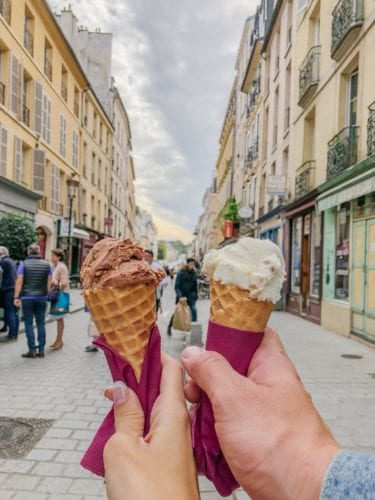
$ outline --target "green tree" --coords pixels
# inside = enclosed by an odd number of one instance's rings
[[[19,261],[25,259],[27,246],[36,241],[35,229],[31,223],[24,217],[8,213],[0,217],[0,245],[7,247],[10,255],[14,260]]]
[[[158,244],[158,251],[157,256],[158,260],[165,260],[167,255],[167,251],[165,242],[160,241]]]

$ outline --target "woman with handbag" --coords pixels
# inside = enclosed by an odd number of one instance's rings
[[[53,271],[52,288],[50,293],[51,299],[51,305],[50,314],[55,317],[57,317],[57,336],[55,342],[50,347],[51,350],[60,350],[63,346],[64,317],[69,311],[70,298],[69,295],[69,274],[68,269],[64,262],[63,263],[64,254],[63,250],[59,249],[52,250],[51,261],[54,267]]]

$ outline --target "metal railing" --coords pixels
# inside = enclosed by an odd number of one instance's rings
[[[52,66],[51,62],[48,57],[45,57],[44,64],[44,71],[45,75],[50,79],[48,80],[52,80]]]
[[[0,83],[0,104],[4,105],[5,103],[5,84],[1,82]]]
[[[23,105],[22,108],[22,121],[25,125],[29,126],[30,122],[30,112],[29,108],[25,105]]]
[[[367,124],[367,152],[368,156],[375,154],[375,101],[368,107],[369,111],[369,114]]]
[[[315,161],[311,160],[305,162],[296,170],[295,189],[295,197],[299,198],[303,196],[312,190],[314,186],[315,166]]]
[[[62,77],[61,84],[61,95],[64,100],[67,101],[67,85],[64,79]]]
[[[24,45],[26,49],[27,49],[31,56],[33,56],[33,51],[34,39],[33,35],[26,25],[25,24],[24,33]]]
[[[332,19],[331,52],[332,56],[335,53],[349,32],[353,28],[361,25],[364,19],[363,8],[363,0],[339,0],[332,13]]]
[[[327,165],[327,179],[331,179],[341,172],[353,165],[357,162],[358,137],[359,127],[357,126],[351,126],[343,129],[328,142]]]
[[[299,101],[303,100],[307,93],[309,89],[311,89],[319,83],[319,70],[320,50],[321,46],[315,46],[310,49],[307,55],[300,67],[299,72]]]
[[[74,114],[77,116],[75,117],[79,117],[79,105],[78,101],[75,100],[74,103]],[[87,123],[84,124],[87,125]]]
[[[0,0],[0,14],[5,20],[8,24],[10,23],[11,15],[11,5],[10,0]]]

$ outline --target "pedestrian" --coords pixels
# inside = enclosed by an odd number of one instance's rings
[[[9,328],[8,335],[0,340],[2,342],[13,342],[17,341],[19,327],[18,308],[15,307],[14,302],[14,294],[17,271],[16,263],[10,258],[8,249],[4,246],[0,246],[0,259],[1,277],[0,290],[4,312],[4,325]]]
[[[94,321],[87,306],[85,304],[84,311],[88,313],[89,313],[89,321],[87,327],[87,333],[90,339],[94,340],[98,337],[100,336],[100,335],[97,329]],[[85,352],[98,352],[98,348],[94,345],[91,342],[91,344],[85,347]]]
[[[48,296],[48,290],[50,289],[52,278],[52,270],[50,264],[40,256],[40,247],[36,244],[31,244],[27,250],[27,257],[18,267],[17,277],[14,296],[14,305],[18,307],[22,304],[22,308],[28,347],[28,352],[21,356],[25,358],[29,358],[44,357],[44,352],[46,339],[45,318]],[[34,316],[36,321],[38,336],[38,347],[35,343],[35,336],[33,328],[33,324]]]
[[[187,264],[181,268],[177,275],[175,283],[176,301],[176,305],[182,298],[186,298],[191,312],[191,318],[193,322],[197,322],[197,315],[196,302],[198,298],[198,289],[196,267],[195,259],[191,258],[187,258]],[[171,337],[172,333],[173,316],[172,314],[167,330],[167,334]]]
[[[165,274],[165,277],[156,288],[156,312],[158,313],[161,308],[161,298],[163,294],[163,290],[165,286],[167,286],[168,282],[168,278]],[[164,267],[159,263],[160,262],[154,261],[154,255],[153,251],[148,249],[149,250],[145,250],[144,255],[144,260],[145,260],[149,263],[153,270],[154,269],[159,269]]]
[[[52,287],[66,294],[69,294],[69,274],[68,269],[64,261],[64,251],[61,249],[53,249],[51,255],[51,261],[53,265]],[[60,350],[63,346],[64,318],[66,315],[66,311],[60,311],[57,309],[53,309],[53,302],[51,305],[51,310],[50,314],[55,317],[57,317],[57,336],[54,342],[50,347],[50,350]],[[69,295],[66,300],[69,306]]]

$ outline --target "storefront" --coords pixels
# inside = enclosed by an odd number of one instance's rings
[[[315,211],[315,199],[316,193],[311,193],[308,199],[304,198],[287,206],[283,214],[284,220],[284,255],[286,263],[287,278],[286,283],[286,310],[292,313],[297,314],[313,322],[320,323],[321,309],[321,269],[322,251],[321,247],[322,235],[322,227],[321,216]]]
[[[37,202],[41,199],[40,195],[29,189],[2,176],[0,176],[0,215],[4,213],[11,213],[23,216],[31,222],[34,223],[37,206]]]
[[[323,193],[318,199],[318,208],[324,215],[324,250],[323,265],[324,269],[322,315],[322,325],[345,336],[353,334],[375,343],[375,187],[375,169],[372,168]]]

